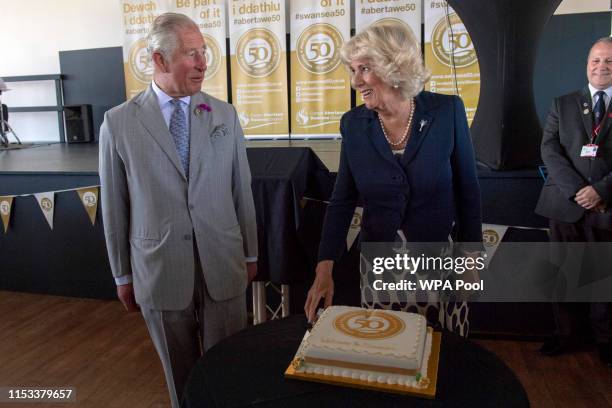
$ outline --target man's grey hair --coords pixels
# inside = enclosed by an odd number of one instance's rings
[[[193,28],[199,31],[198,25],[186,15],[177,13],[165,13],[158,16],[153,22],[149,32],[146,38],[147,44],[147,50],[150,58],[152,58],[154,52],[160,52],[166,59],[170,59],[173,53],[179,45],[178,32],[183,29]]]
[[[604,37],[602,37],[596,40],[592,45],[589,51],[589,57],[591,52],[591,51],[596,45],[601,43],[609,45],[612,45],[612,37],[608,36]]]

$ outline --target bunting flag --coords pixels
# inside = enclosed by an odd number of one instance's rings
[[[95,225],[96,216],[97,212],[98,204],[98,187],[89,187],[87,188],[82,188],[76,190],[81,201],[85,209],[89,216],[92,225]]]
[[[361,229],[363,209],[362,207],[356,207],[349,229],[346,240],[347,244],[347,250],[351,251],[350,250],[359,233]]]
[[[341,63],[340,50],[344,43],[350,36],[350,2],[342,0],[326,1],[317,0],[291,1],[291,54],[291,121],[292,137],[334,137],[339,135],[339,124],[341,116],[350,109],[350,85],[348,71]]]
[[[0,216],[3,222],[4,228],[4,234],[8,231],[11,213],[13,198],[12,196],[0,196]]]
[[[509,226],[504,225],[488,224],[482,223],[482,230],[483,242],[485,249],[486,253],[485,264],[488,268],[489,263],[493,257]]]
[[[425,64],[431,71],[431,77],[425,88],[433,92],[448,94],[458,94],[463,100],[465,106],[468,122],[471,126],[478,103],[480,92],[480,72],[476,52],[470,36],[458,15],[446,2],[431,0],[425,0],[425,31]]]
[[[355,31],[358,33],[368,26],[377,22],[384,20],[395,20],[403,23],[410,27],[418,43],[421,44],[422,39],[421,35],[422,15],[422,1],[406,0],[397,0],[383,4],[371,1],[359,0],[355,2]],[[359,105],[363,104],[363,99],[360,93],[356,94],[356,104]]]
[[[288,107],[288,96],[286,51],[285,1],[233,0],[229,6],[231,71],[232,89],[232,102],[237,111],[239,120],[247,138],[277,138],[288,137],[289,128]]]
[[[54,202],[54,198],[55,192],[44,192],[42,193],[38,193],[34,195],[51,229],[53,229]]]
[[[146,88],[151,81],[153,72],[153,63],[149,57],[147,50],[146,37],[153,21],[159,15],[165,12],[169,11],[169,4],[175,2],[170,0],[120,0],[122,18],[123,40],[123,53],[124,73],[126,88],[126,95],[128,100]]]

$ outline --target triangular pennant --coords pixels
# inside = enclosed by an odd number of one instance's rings
[[[11,196],[0,196],[0,216],[3,222],[4,229],[5,234],[8,230],[11,212],[12,207],[13,197]]]
[[[83,205],[89,216],[92,225],[95,225],[96,216],[98,204],[98,187],[90,187],[86,188],[82,188],[76,190]]]
[[[361,229],[361,225],[363,209],[362,207],[356,207],[347,236],[346,240],[347,244],[347,250],[351,251],[350,250],[353,244]]]
[[[42,193],[38,193],[34,195],[51,229],[53,229],[54,202],[54,192],[44,192]]]
[[[485,265],[488,266],[492,259],[509,226],[492,224],[482,224],[483,242],[487,256],[485,261]]]

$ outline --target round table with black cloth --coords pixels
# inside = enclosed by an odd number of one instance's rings
[[[512,371],[492,353],[469,341],[449,332],[443,332],[436,396],[435,400],[330,385],[284,378],[284,373],[295,354],[306,329],[305,316],[299,315],[250,327],[222,341],[209,350],[197,363],[192,371],[184,392],[182,408],[258,406],[256,407],[307,407],[311,408],[338,407],[481,407],[485,406],[508,407],[529,406],[528,398],[522,386]]]

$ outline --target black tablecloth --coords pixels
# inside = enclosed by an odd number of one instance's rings
[[[473,343],[451,333],[443,332],[436,398],[432,400],[321,384],[284,378],[283,374],[295,354],[306,328],[304,316],[293,316],[288,318],[251,327],[226,339],[211,349],[196,365],[192,371],[184,393],[182,408],[255,406],[262,407],[373,407],[470,407],[520,407],[529,405],[526,393],[514,374],[493,354]]]
[[[314,270],[313,257],[306,255],[313,250],[305,245],[318,245],[319,237],[313,240],[308,235],[307,239],[299,231],[305,218],[303,197],[318,200],[328,200],[333,186],[333,178],[327,169],[310,148],[277,148],[248,148],[247,152],[252,178],[252,186],[255,203],[258,228],[259,251],[257,280],[271,281],[278,284],[288,284],[303,281],[309,270]]]

